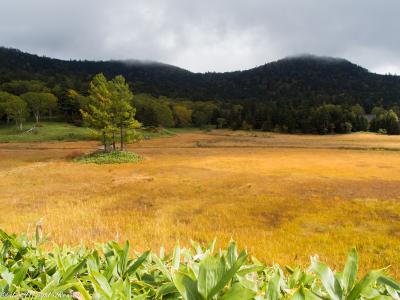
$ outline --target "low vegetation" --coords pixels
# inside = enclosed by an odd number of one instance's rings
[[[134,153],[126,151],[115,151],[105,152],[96,152],[77,157],[72,160],[82,163],[108,164],[131,163],[135,163],[141,161],[142,159],[140,156]]]
[[[170,137],[174,136],[177,134],[182,133],[199,132],[199,128],[173,128],[153,127],[145,127],[143,128],[138,130],[138,134],[139,132],[141,134],[143,139],[146,140],[157,138]]]
[[[29,122],[24,124],[24,128],[23,132],[14,126],[0,125],[0,143],[22,143],[37,142],[60,141],[80,141],[99,140],[99,134],[90,128],[78,126],[69,123],[44,121],[39,123]],[[195,128],[174,128],[152,127],[146,127],[136,130],[136,140],[144,139],[147,140],[149,139],[174,136],[178,133],[191,132],[199,131]]]
[[[386,275],[384,269],[371,271],[361,278],[357,277],[358,267],[358,257],[355,248],[349,253],[343,272],[334,272],[316,257],[312,257],[310,267],[303,271],[300,267],[282,269],[279,265],[266,266],[245,251],[239,253],[235,242],[231,241],[227,249],[215,250],[215,240],[206,249],[196,242],[192,242],[192,248],[175,247],[172,255],[167,255],[162,247],[158,255],[150,251],[135,254],[134,258],[130,257],[130,245],[128,241],[121,245],[114,241],[99,245],[94,249],[82,247],[73,248],[66,246],[48,251],[42,246],[43,234],[41,224],[37,224],[35,237],[31,240],[25,235],[10,235],[0,229],[0,294],[38,298],[57,298],[92,299],[173,299],[196,300],[226,299],[230,300],[263,299],[271,300],[286,299],[322,299],[342,300],[371,299],[398,299],[400,295],[400,284]]]
[[[58,141],[69,141],[90,140],[94,140],[98,139],[98,135],[92,130],[85,127],[78,127],[72,124],[57,122],[40,122],[39,124],[33,123],[25,123],[23,132],[12,126],[8,126],[4,125],[0,126],[0,143],[23,142],[35,142]]]

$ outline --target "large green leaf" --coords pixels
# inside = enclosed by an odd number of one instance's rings
[[[323,298],[319,297],[309,290],[304,288],[302,285],[301,287],[297,289],[293,295],[288,299],[291,300],[323,300]]]
[[[176,288],[174,283],[170,283],[170,282],[162,285],[158,288],[156,294],[156,298],[158,299],[162,297],[171,294],[176,293],[178,292],[177,288]]]
[[[216,287],[223,277],[225,272],[226,266],[224,262],[223,258],[219,258],[211,256],[208,256],[200,262],[200,265],[198,279],[198,292],[202,295],[204,299],[210,299],[213,295],[211,294],[212,290]]]
[[[71,279],[85,266],[86,262],[85,258],[84,260],[83,260],[79,263],[75,265],[71,265],[64,273],[59,283],[60,284],[62,285],[65,284]]]
[[[112,295],[112,289],[106,278],[99,272],[95,270],[89,270],[89,278],[91,281],[93,285],[94,290],[99,294],[107,299],[111,299]]]
[[[5,266],[1,266],[0,264],[0,276],[6,281],[9,286],[11,286],[14,278],[14,274],[8,270]]]
[[[42,290],[42,292],[46,293],[51,291],[52,290],[57,286],[58,286],[59,282],[60,281],[62,276],[60,271],[58,269],[52,276],[50,280],[48,280],[46,285]]]
[[[208,300],[209,299],[218,294],[228,283],[234,276],[247,259],[247,255],[245,251],[242,251],[233,265],[230,269],[225,272],[220,280],[214,288],[210,291]]]
[[[229,267],[232,267],[237,258],[238,254],[237,251],[237,247],[235,242],[231,240],[229,244],[226,256],[227,258],[227,262]]]
[[[242,286],[246,288],[251,290],[256,291],[258,290],[257,280],[254,280],[255,277],[248,276],[244,276],[238,275],[236,272],[236,277]]]
[[[277,300],[280,298],[281,290],[280,292],[281,286],[280,288],[281,277],[280,272],[276,271],[275,272],[271,277],[268,283],[268,284],[266,292],[266,299],[269,300]]]
[[[172,275],[171,273],[163,262],[156,256],[152,256],[152,258],[155,264],[158,269],[169,281],[173,281],[172,279]]]
[[[378,282],[382,284],[384,284],[392,288],[398,292],[400,293],[400,283],[395,281],[395,280],[389,277],[382,275],[378,278]]]
[[[341,300],[343,294],[342,289],[339,282],[330,268],[323,264],[315,260],[313,260],[312,265],[312,270],[316,273],[320,280],[321,280],[322,284],[329,295],[331,300]]]
[[[371,298],[367,298],[370,300],[392,300],[394,299],[390,296],[381,295]]]
[[[78,280],[78,281],[75,285],[76,290],[80,293],[81,298],[83,298],[85,300],[90,300],[91,298],[89,293],[88,292],[84,287],[81,281]]]
[[[252,265],[248,267],[244,267],[237,272],[238,275],[242,275],[243,276],[250,273],[255,273],[263,271],[265,268],[264,266]]]
[[[112,291],[112,299],[130,300],[131,298],[131,288],[130,284],[128,280],[124,280],[120,277],[117,281],[113,283],[111,287]]]
[[[376,282],[379,277],[383,275],[383,271],[381,270],[373,270],[375,271],[370,271],[361,281],[357,283],[351,291],[347,298],[347,300],[353,300],[358,299],[365,289],[369,287],[372,284]]]
[[[214,238],[211,242],[207,248],[206,253],[211,255],[213,254],[216,242],[216,238]]]
[[[200,255],[203,254],[203,250],[201,246],[198,242],[191,240],[191,244],[195,251],[196,251],[196,255]]]
[[[25,261],[21,267],[17,269],[18,270],[14,273],[14,277],[12,283],[15,287],[16,286],[20,285],[23,280],[24,280],[27,273],[29,266],[30,268],[30,263],[27,261]]]
[[[295,293],[288,299],[291,300],[305,300],[305,294],[303,289],[302,287],[295,291]]]
[[[139,257],[128,267],[127,274],[130,275],[134,274],[136,271],[144,262],[150,254],[150,251],[146,251]]]
[[[120,275],[120,276],[124,278],[128,263],[128,259],[129,251],[130,246],[128,241],[126,241],[124,245],[124,246],[123,250],[119,250],[118,253],[119,258],[118,265],[118,271]]]
[[[180,265],[181,254],[181,250],[178,242],[174,249],[172,263],[172,269],[174,270],[178,270]]]
[[[224,300],[248,300],[253,299],[256,294],[255,292],[251,290],[246,288],[239,284],[233,284],[231,288],[226,292],[224,293],[222,297],[221,297],[217,299]]]
[[[355,248],[353,248],[349,254],[347,260],[342,276],[342,284],[344,292],[344,294],[348,294],[353,287],[356,281],[358,269],[358,257],[357,252]]]
[[[117,258],[113,257],[111,260],[111,258],[106,261],[108,262],[104,268],[103,276],[109,281],[112,277],[116,271],[118,262]]]
[[[175,286],[183,298],[185,300],[201,300],[203,299],[201,295],[199,293],[197,289],[197,282],[184,273],[179,271],[174,274],[173,279]]]

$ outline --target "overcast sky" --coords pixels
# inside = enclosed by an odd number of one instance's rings
[[[152,60],[176,65],[194,72],[243,70],[288,56],[305,53],[346,58],[375,72],[400,74],[400,0],[0,0],[0,45],[17,48],[36,54],[65,59],[131,59]]]

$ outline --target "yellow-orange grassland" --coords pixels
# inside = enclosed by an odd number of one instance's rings
[[[66,158],[80,152],[88,152],[99,147],[97,142],[64,142],[20,144],[0,144],[0,228],[10,232],[31,232],[36,221],[43,217],[45,230],[51,240],[60,243],[89,244],[117,238],[121,241],[129,239],[136,250],[155,249],[163,245],[170,249],[178,239],[181,245],[189,245],[190,238],[207,244],[216,236],[219,246],[224,246],[232,238],[238,241],[239,247],[248,249],[251,254],[269,264],[275,262],[284,265],[308,264],[310,255],[318,254],[321,260],[338,269],[342,266],[350,247],[356,246],[360,254],[361,271],[391,265],[390,273],[400,279],[400,138],[370,134],[358,134],[327,136],[287,135],[223,131],[214,131],[210,133],[194,132],[182,133],[172,137],[149,140],[128,147],[146,159],[138,164],[100,165],[75,163]]]

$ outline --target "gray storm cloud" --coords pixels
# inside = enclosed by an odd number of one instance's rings
[[[159,61],[179,66],[196,72],[213,71],[229,71],[249,68],[287,56],[305,53],[346,58],[373,71],[381,73],[400,73],[400,23],[397,18],[400,11],[400,1],[396,0],[273,0],[206,0],[200,1],[178,0],[117,0],[113,1],[99,0],[2,0],[0,7],[0,45],[17,48],[32,53],[66,59],[135,59]]]

